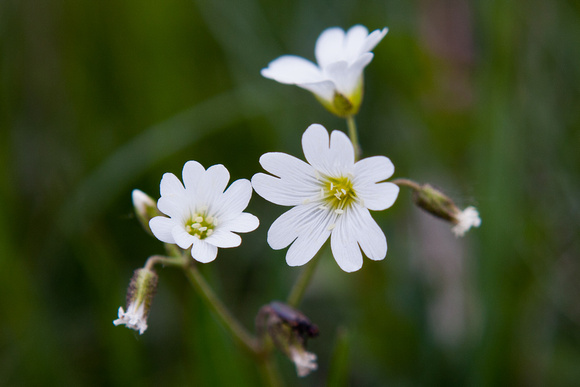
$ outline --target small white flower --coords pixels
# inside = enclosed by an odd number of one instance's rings
[[[363,69],[373,60],[373,55],[370,51],[377,45],[388,32],[388,28],[376,30],[369,34],[367,28],[361,25],[355,25],[346,32],[338,27],[329,28],[322,32],[316,43],[315,54],[318,66],[303,58],[292,55],[284,55],[273,61],[260,72],[263,76],[285,84],[293,84],[310,91],[318,98],[323,105],[333,113],[343,117],[349,116],[357,113],[362,99],[363,77]]]
[[[142,335],[147,328],[147,319],[153,298],[157,288],[158,280],[157,274],[152,270],[145,267],[135,270],[129,285],[127,295],[127,312],[121,306],[118,311],[118,319],[113,321],[114,326],[124,324],[129,328],[136,330]]]
[[[456,226],[452,227],[452,231],[456,237],[461,237],[472,227],[479,227],[481,224],[481,220],[478,212],[475,207],[470,206],[466,208],[462,211],[457,213],[455,216]]]
[[[139,334],[143,334],[147,328],[147,316],[145,312],[145,304],[141,302],[137,308],[136,303],[131,303],[128,307],[126,313],[121,306],[118,311],[118,319],[113,321],[113,325],[117,326],[121,324],[125,324],[129,328],[139,331]]]
[[[183,166],[183,185],[174,174],[168,173],[164,174],[160,185],[161,197],[157,203],[158,209],[170,218],[159,216],[151,219],[150,226],[154,235],[163,242],[177,245],[183,249],[191,248],[191,254],[194,259],[203,263],[213,261],[216,257],[218,248],[238,247],[241,243],[241,237],[233,232],[249,232],[255,230],[259,224],[258,218],[243,211],[248,205],[252,192],[251,182],[246,179],[235,180],[226,191],[225,189],[230,179],[229,171],[222,165],[215,165],[205,170],[201,164],[195,161],[189,161]]]
[[[287,263],[291,266],[307,264],[330,236],[333,256],[343,271],[352,272],[361,268],[363,261],[360,249],[372,260],[383,260],[387,251],[387,243],[384,233],[371,216],[368,210],[383,210],[391,206],[396,200],[399,190],[397,185],[383,181],[393,175],[394,167],[389,158],[382,156],[371,157],[355,162],[353,145],[347,136],[339,131],[333,131],[330,137],[326,129],[318,124],[313,124],[305,132],[302,138],[304,154],[308,163],[284,153],[265,153],[259,160],[263,168],[275,176],[259,173],[253,176],[252,184],[256,192],[265,199],[279,205],[295,207],[280,216],[268,230],[268,243],[274,249],[282,249],[291,244],[286,256]]]
[[[290,350],[290,358],[295,364],[297,371],[298,376],[302,377],[306,376],[317,369],[317,362],[316,364],[317,357],[314,353],[308,352],[301,348],[291,347]]]

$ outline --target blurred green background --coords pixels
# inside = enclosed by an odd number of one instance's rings
[[[300,135],[313,122],[345,131],[345,123],[326,112],[307,91],[261,78],[259,70],[281,54],[292,53],[313,60],[315,39],[326,27],[362,23],[372,30],[388,26],[391,30],[374,51],[376,57],[365,71],[365,102],[357,119],[364,155],[386,154],[396,165],[395,177],[407,177],[441,187],[462,206],[475,205],[480,211],[483,226],[455,240],[448,225],[414,208],[406,189],[392,209],[373,215],[386,232],[390,249],[384,262],[366,260],[360,272],[344,274],[329,256],[323,258],[301,308],[323,332],[308,348],[319,355],[319,371],[299,380],[291,363],[280,355],[277,362],[288,385],[319,386],[326,383],[338,331],[347,332],[349,354],[342,386],[478,385],[573,386],[580,380],[580,3],[572,0],[486,1],[445,0],[401,1],[240,0],[236,1],[59,1],[5,0],[0,3],[0,384],[4,386],[76,385],[91,386],[254,386],[262,383],[256,367],[234,344],[177,269],[159,269],[160,285],[144,336],[113,324],[133,270],[143,265],[148,256],[163,252],[162,244],[143,232],[132,212],[130,191],[137,187],[157,198],[163,172],[181,173],[182,164],[193,158],[206,166],[223,163],[234,179],[249,178],[261,169],[258,156],[268,151],[283,151],[301,157]],[[285,297],[301,269],[285,266],[285,251],[272,251],[264,240],[270,223],[285,210],[254,195],[248,210],[261,218],[260,229],[244,236],[240,249],[221,249],[217,261],[203,266],[203,274],[249,330],[259,306]]]

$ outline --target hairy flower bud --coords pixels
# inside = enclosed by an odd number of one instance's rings
[[[468,207],[462,211],[458,208],[452,200],[440,191],[428,184],[424,184],[414,189],[413,198],[416,205],[433,215],[454,224],[452,231],[457,237],[462,236],[472,227],[480,227],[481,221],[478,211],[473,207]]]
[[[149,222],[153,217],[157,216],[162,215],[159,211],[155,202],[151,197],[140,190],[134,189],[132,192],[132,200],[135,212],[139,221],[143,227],[149,234],[153,235],[149,226]]]
[[[258,313],[256,320],[256,328],[259,335],[263,337],[268,334],[277,348],[287,356],[295,363],[298,376],[302,377],[317,369],[316,355],[307,351],[306,348],[307,339],[318,336],[319,332],[318,327],[309,320],[304,314],[288,305],[277,301],[271,303],[262,307]]]
[[[153,298],[157,290],[158,278],[157,274],[152,270],[146,268],[136,269],[130,282],[127,293],[126,313],[121,306],[118,311],[118,318],[112,322],[116,326],[124,324],[129,328],[136,330],[142,335],[147,328],[147,318],[149,313]]]

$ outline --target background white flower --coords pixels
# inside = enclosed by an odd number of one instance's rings
[[[250,182],[246,179],[237,180],[224,192],[230,177],[228,170],[222,165],[215,165],[205,170],[201,164],[195,161],[189,161],[183,166],[183,185],[174,174],[165,173],[160,183],[161,197],[158,202],[158,209],[170,218],[159,216],[151,219],[150,226],[153,233],[162,242],[176,244],[183,249],[191,248],[191,254],[193,258],[200,262],[206,263],[215,260],[217,253],[217,248],[235,247],[240,245],[241,237],[233,232],[249,232],[255,230],[259,224],[258,218],[242,211],[247,207],[253,191]]]
[[[274,249],[282,249],[291,244],[285,259],[290,266],[304,265],[312,258],[330,236],[333,256],[340,267],[348,273],[362,268],[361,248],[370,259],[381,260],[386,256],[387,242],[383,232],[371,216],[368,210],[383,210],[391,206],[396,200],[399,190],[397,185],[383,181],[393,174],[394,166],[386,156],[375,156],[355,162],[353,145],[347,136],[339,131],[333,131],[330,137],[326,129],[318,124],[313,124],[305,132],[302,138],[304,154],[308,163],[284,153],[266,153],[259,160],[263,168],[275,176],[259,173],[253,176],[252,184],[256,192],[265,199],[279,205],[295,207],[280,216],[268,230],[268,243]]]
[[[263,76],[285,84],[293,84],[310,91],[332,112],[343,117],[352,115],[357,113],[362,99],[363,75],[364,68],[371,62],[373,55],[370,51],[377,45],[388,32],[388,28],[376,30],[369,34],[367,28],[361,25],[355,25],[346,32],[338,27],[329,28],[322,32],[316,43],[315,54],[318,66],[303,58],[292,55],[284,55],[273,61],[260,72]]]

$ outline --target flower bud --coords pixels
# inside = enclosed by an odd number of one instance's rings
[[[314,324],[302,313],[286,304],[275,301],[262,307],[258,313],[256,320],[257,333],[261,336],[268,334],[277,348],[287,356],[295,363],[298,376],[302,377],[317,369],[316,355],[307,351],[306,348],[307,339],[318,336],[319,332],[318,327]]]
[[[452,231],[456,237],[462,236],[472,227],[478,227],[482,224],[478,212],[475,207],[468,207],[462,211],[458,208],[452,200],[440,191],[428,184],[424,184],[414,189],[413,198],[414,202],[421,208],[435,216],[454,224]]]
[[[113,321],[114,326],[124,324],[129,328],[136,330],[142,335],[147,328],[147,319],[153,298],[157,290],[158,278],[157,274],[151,270],[146,268],[136,269],[130,282],[127,293],[126,313],[121,306],[118,311],[118,319]]]
[[[139,221],[143,227],[149,234],[153,235],[149,226],[149,222],[152,218],[157,216],[162,215],[157,208],[155,201],[149,196],[142,191],[135,188],[132,192],[132,200],[135,212]]]

